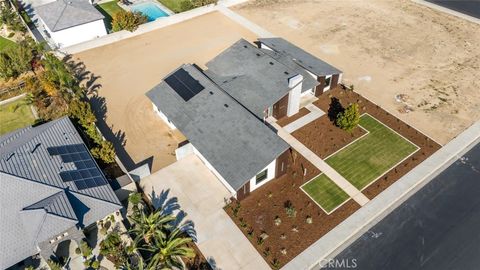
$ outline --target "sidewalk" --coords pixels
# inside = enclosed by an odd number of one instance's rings
[[[297,130],[324,115],[325,115],[325,112],[324,112],[316,106],[312,104],[311,104],[304,106],[311,112],[306,115],[287,125],[283,128],[289,133],[292,133]]]
[[[343,190],[353,199],[361,206],[363,206],[369,202],[369,199],[342,176],[331,167],[314,153],[295,138],[291,135],[284,129],[275,123],[269,123],[278,131],[278,135],[310,162],[333,181],[333,182]]]
[[[320,239],[313,244],[282,268],[282,270],[290,270],[320,268],[320,264],[325,261],[336,256],[339,252],[352,243],[365,232],[431,180],[442,171],[455,161],[471,147],[480,141],[480,120],[473,125],[420,164],[376,197],[368,204],[360,209]]]

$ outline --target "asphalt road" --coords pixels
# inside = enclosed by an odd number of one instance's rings
[[[419,269],[431,270],[454,269],[468,270],[473,269],[480,269],[480,143],[415,194],[357,240],[336,257],[337,267],[331,267],[326,269],[410,270]]]
[[[427,1],[438,5],[447,8],[463,13],[470,16],[475,17],[480,19],[480,0],[467,0],[469,1],[461,0],[453,0],[448,1],[442,0],[425,0]]]

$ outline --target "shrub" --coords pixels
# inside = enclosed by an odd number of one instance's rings
[[[276,216],[274,220],[274,224],[277,226],[279,226],[280,225],[282,221],[281,221],[280,217]]]
[[[86,241],[82,240],[80,244],[80,248],[82,252],[83,257],[87,258],[91,256],[92,254],[92,248],[90,247]]]
[[[8,47],[1,52],[0,53],[0,78],[6,79],[15,78],[19,76],[23,73],[31,70],[31,63],[33,56],[31,49],[21,43],[20,46],[14,46]]]
[[[181,12],[186,11],[199,7],[211,4],[217,4],[218,2],[218,0],[183,0],[180,4],[180,10]]]
[[[278,259],[274,258],[271,263],[271,264],[274,270],[275,269],[279,269],[280,267],[280,263]]]
[[[312,224],[313,222],[313,220],[311,216],[307,216],[306,219],[306,223],[308,224]]]
[[[291,217],[295,217],[297,212],[295,208],[291,202],[292,201],[286,201],[284,206],[286,211],[287,216]]]
[[[99,261],[95,261],[97,260],[93,261],[91,264],[91,267],[94,269],[99,269],[100,267],[100,265]]]
[[[0,24],[5,24],[9,30],[16,31],[20,31],[24,32],[26,30],[19,17],[15,10],[11,8],[9,4],[7,3],[3,3],[3,5],[0,5]]]
[[[114,14],[112,20],[112,30],[115,32],[123,30],[127,30],[131,32],[135,31],[138,27],[138,26],[147,22],[147,17],[142,14],[143,13],[138,12],[134,12],[126,11],[122,10]]]
[[[47,262],[47,263],[51,270],[62,270],[62,266],[61,264],[50,259]]]
[[[75,254],[80,255],[81,253],[81,251],[79,247],[78,246],[75,250]]]
[[[96,147],[95,147],[91,150],[92,156],[98,159],[101,159],[104,163],[109,164],[116,162],[115,161],[115,151],[112,143],[108,141],[102,141],[100,145]]]
[[[344,130],[348,132],[352,132],[353,130],[358,124],[360,120],[360,115],[359,111],[358,104],[354,103],[347,107],[344,112],[339,113],[337,118],[336,121],[336,125]]]

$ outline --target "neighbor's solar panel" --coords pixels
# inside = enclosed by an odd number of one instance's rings
[[[179,69],[169,76],[170,77],[165,78],[165,82],[178,94],[186,101],[190,100],[193,97],[204,89],[204,87],[187,72],[183,69]]]
[[[76,186],[79,190],[90,188],[107,184],[95,163],[92,159],[85,146],[81,144],[71,145],[52,147],[47,149],[51,156],[59,155],[64,163],[74,163],[76,170],[66,171],[60,172],[60,176],[64,182],[74,182]]]

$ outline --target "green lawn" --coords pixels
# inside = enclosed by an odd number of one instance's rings
[[[319,204],[324,211],[328,214],[348,199],[349,199],[349,196],[331,180],[323,174],[321,174],[314,179],[308,182],[301,187],[313,200]]]
[[[111,24],[113,16],[118,12],[123,10],[117,3],[117,1],[112,1],[101,4],[95,6],[97,10],[99,10],[105,17],[105,23],[107,27],[107,29],[111,30]]]
[[[417,150],[417,146],[411,143],[390,129],[374,118],[366,114],[360,117],[360,125],[370,133],[325,160],[334,169],[360,190],[368,185],[389,170],[395,165]]]
[[[0,135],[13,131],[17,129],[31,125],[36,121],[31,111],[30,106],[25,104],[24,100],[19,100],[0,106]]]
[[[16,44],[16,43],[8,39],[1,37],[0,38],[0,52],[4,50],[4,49],[8,47],[15,46]]]
[[[411,143],[393,131],[371,116],[366,114],[360,117],[360,125],[369,132],[369,133],[341,150],[325,160],[328,164],[358,189],[361,190],[389,170],[395,165],[417,150],[417,146]],[[330,212],[350,197],[325,175],[322,174],[301,187],[302,189],[328,213]]]
[[[182,4],[183,0],[158,0],[159,2],[172,11],[176,13],[179,13],[183,11],[181,7],[181,2]]]

